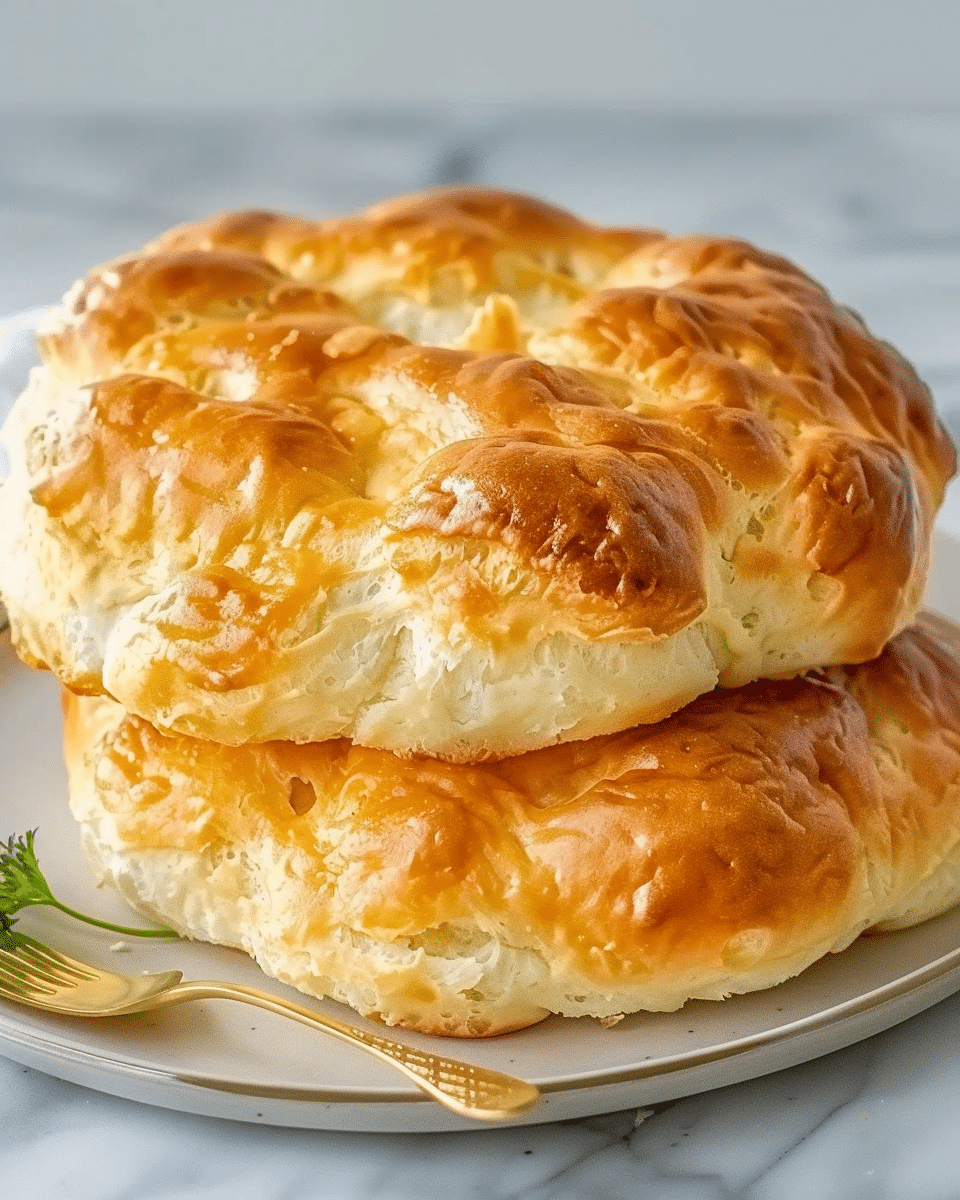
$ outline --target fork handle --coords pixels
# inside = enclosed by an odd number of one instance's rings
[[[427,1094],[457,1114],[471,1118],[491,1121],[507,1119],[531,1107],[540,1096],[539,1089],[527,1082],[511,1076],[397,1043],[378,1034],[350,1026],[296,1004],[247,986],[204,981],[186,981],[151,997],[142,1007],[154,1009],[202,999],[224,999],[250,1004],[270,1012],[296,1020],[307,1026],[327,1033],[347,1044],[363,1050],[400,1071]]]

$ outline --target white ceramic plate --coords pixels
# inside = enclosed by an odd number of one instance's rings
[[[522,1032],[480,1042],[454,1042],[401,1032],[403,1040],[533,1079],[543,1090],[543,1101],[516,1123],[536,1123],[654,1103],[756,1077],[841,1048],[904,1020],[960,989],[960,914],[960,908],[910,931],[861,939],[841,955],[829,957],[778,988],[718,1003],[694,1002],[675,1014],[638,1014],[605,1031],[595,1020],[552,1020]],[[358,1052],[285,1020],[217,1000],[142,1016],[102,1021],[59,1019],[0,1000],[0,1052],[26,1065],[112,1094],[190,1112],[291,1126],[368,1131],[424,1131],[462,1128],[468,1124],[429,1101],[387,1068]],[[7,634],[0,635],[0,837],[38,827],[38,855],[56,894],[73,906],[125,924],[133,919],[118,896],[96,890],[80,853],[76,830],[67,808],[65,777],[60,755],[60,716],[57,688],[51,677],[29,671],[15,659]],[[241,981],[304,1001],[302,996],[268,979],[243,954],[196,943],[127,943],[129,950],[114,950],[115,936],[80,926],[52,910],[32,909],[23,914],[19,927],[66,951],[121,971],[182,969],[186,977]],[[940,579],[960,576],[960,544],[944,540],[940,550],[953,560],[940,569]],[[318,1009],[361,1024],[367,1023],[333,1002],[314,1002]]]
[[[655,1103],[767,1074],[840,1048],[900,1022],[960,989],[960,909],[911,931],[864,939],[776,989],[719,1003],[691,1003],[678,1013],[636,1015],[605,1031],[592,1020],[550,1021],[525,1031],[481,1042],[453,1042],[401,1032],[403,1040],[531,1079],[543,1089],[543,1101],[516,1123],[536,1123]],[[23,1064],[108,1093],[188,1112],[291,1126],[364,1131],[422,1131],[474,1127],[431,1102],[384,1066],[324,1036],[244,1006],[210,1002],[106,1022],[60,1019],[0,1001],[0,1052]],[[57,894],[73,906],[125,924],[134,919],[118,896],[96,891],[79,849],[77,833],[67,808],[65,777],[60,755],[60,715],[56,683],[21,666],[0,634],[0,839],[39,826],[37,845],[42,864]],[[239,953],[194,943],[129,943],[129,951],[110,950],[116,939],[41,908],[25,912],[18,927],[68,952],[120,971],[179,969],[188,977],[242,981],[304,1002],[303,996],[265,978],[252,962]],[[932,606],[960,621],[960,543],[941,534],[929,598]],[[26,318],[0,338],[0,365],[20,377],[32,352],[23,336],[30,323]],[[332,1002],[313,1002],[317,1008],[362,1025],[362,1019]],[[0,411],[4,406],[4,374],[0,369]]]

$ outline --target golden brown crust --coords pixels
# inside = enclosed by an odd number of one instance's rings
[[[535,198],[487,189],[454,188],[393,199],[375,206],[360,216],[314,222],[263,212],[229,213],[207,222],[178,227],[157,241],[152,248],[159,252],[187,249],[227,249],[259,254],[301,279],[337,276],[369,257],[391,256],[397,266],[391,277],[402,287],[422,289],[436,299],[436,292],[458,287],[471,292],[513,292],[518,284],[536,281],[567,295],[577,295],[577,277],[587,274],[593,278],[636,249],[658,239],[656,230],[604,229]]]
[[[243,945],[270,971],[308,991],[333,994],[383,1018],[436,1032],[489,1033],[538,1019],[544,1009],[574,1014],[674,1008],[690,997],[714,998],[777,983],[871,926],[915,923],[951,905],[960,894],[960,631],[946,622],[929,620],[902,634],[875,662],[703,697],[659,725],[554,747],[481,767],[420,758],[408,760],[341,741],[308,746],[273,743],[236,749],[162,734],[107,701],[68,699],[66,741],[73,805],[99,869],[151,911],[193,935]],[[243,890],[238,896],[235,863],[244,861]]]
[[[695,499],[678,479],[669,462],[651,452],[637,460],[606,446],[569,447],[542,434],[517,434],[512,436],[460,442],[436,454],[430,462],[430,475],[415,482],[410,497],[390,519],[396,529],[472,539],[499,540],[537,569],[564,578],[577,600],[595,596],[615,603],[620,629],[633,619],[656,635],[668,635],[685,627],[707,607],[706,586],[695,565],[702,557],[702,527]]]
[[[156,724],[223,741],[352,736],[367,744],[463,759],[502,755],[658,718],[710,687],[872,657],[914,614],[924,587],[932,520],[956,456],[913,369],[794,265],[739,241],[601,228],[530,198],[463,188],[397,200],[358,217],[315,222],[263,213],[234,214],[173,231],[144,252],[95,271],[40,342],[49,365],[12,417],[7,436],[15,470],[0,496],[0,583],[21,652],[77,688],[101,688]],[[202,615],[211,594],[220,616],[238,612],[235,640]],[[342,665],[360,642],[368,686]]]
[[[132,348],[144,338],[192,319],[230,322],[267,319],[285,313],[344,313],[349,320],[349,308],[334,294],[291,282],[281,271],[260,257],[229,252],[203,252],[194,250],[162,255],[129,257],[94,272],[66,298],[64,329],[39,337],[41,350],[49,361],[88,380],[110,374]]]

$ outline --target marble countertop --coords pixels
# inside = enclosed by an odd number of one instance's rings
[[[0,316],[48,303],[91,264],[137,246],[170,224],[226,207],[273,206],[309,212],[343,211],[401,191],[467,180],[534,191],[594,218],[737,234],[794,257],[912,358],[931,385],[949,425],[960,437],[960,116],[742,118],[477,109],[449,112],[344,113],[298,117],[118,119],[0,115]],[[426,1194],[518,1200],[775,1198],[955,1200],[960,1188],[960,994],[885,1033],[822,1059],[761,1079],[644,1110],[527,1128],[430,1135],[349,1134],[260,1127],[146,1107],[65,1083],[0,1058],[0,1178],[8,1195],[77,1200],[401,1200]],[[960,535],[960,493],[953,488],[941,520]]]

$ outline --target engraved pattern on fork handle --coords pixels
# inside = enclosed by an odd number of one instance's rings
[[[193,1000],[226,999],[249,1003],[268,1011],[295,1019],[308,1026],[329,1033],[344,1042],[364,1050],[401,1071],[430,1096],[460,1115],[487,1120],[501,1120],[529,1109],[539,1098],[539,1089],[525,1081],[490,1070],[406,1046],[372,1032],[353,1027],[290,1002],[246,986],[203,981],[186,981],[123,1010],[129,1012],[170,1006]]]

